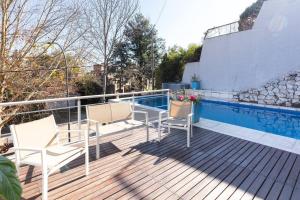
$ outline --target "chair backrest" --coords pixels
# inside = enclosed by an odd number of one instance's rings
[[[109,123],[117,121],[124,120],[128,119],[132,117],[132,112],[130,103],[125,102],[122,102],[118,103],[112,103],[97,105],[90,105],[86,106],[87,114],[87,119],[97,121],[101,123]]]
[[[57,128],[55,120],[53,115],[51,115],[51,116],[37,120],[17,125],[11,125],[10,128],[11,132],[13,136],[13,142],[15,147],[32,148],[44,148],[53,144],[57,142],[56,137],[57,139]],[[23,152],[19,155],[22,157],[31,153],[33,152]]]
[[[101,104],[99,105],[88,105],[86,106],[87,118],[90,120],[99,121],[97,122],[106,123],[110,123],[112,121],[112,117],[110,105],[108,104]]]
[[[131,104],[127,102],[121,102],[117,103],[110,103],[112,115],[112,121],[117,121],[129,119],[132,117],[132,111]]]
[[[169,112],[170,117],[179,118],[186,118],[192,111],[192,104],[191,102],[179,101],[170,101],[170,114]]]

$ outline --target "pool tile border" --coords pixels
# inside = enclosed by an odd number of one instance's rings
[[[279,149],[290,152],[295,153],[300,155],[300,140],[295,139],[261,131],[234,125],[216,121],[203,118],[200,118],[200,120],[198,123],[194,124],[194,126],[217,132],[223,134],[235,137],[249,141],[261,144]]]

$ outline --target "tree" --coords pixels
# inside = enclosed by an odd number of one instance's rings
[[[125,42],[121,42],[117,44],[113,54],[113,64],[111,70],[108,72],[114,74],[114,77],[118,85],[118,91],[122,91],[122,89],[125,83],[130,79],[130,75],[128,71],[130,70],[130,67],[132,64],[130,60],[130,53],[127,46]]]
[[[0,101],[4,102],[24,100],[29,100],[37,97],[42,94],[42,90],[53,78],[61,64],[58,59],[54,59],[45,66],[39,64],[44,55],[49,53],[52,48],[51,44],[60,43],[64,51],[71,50],[72,45],[76,43],[79,36],[74,34],[72,28],[78,16],[79,7],[76,3],[59,0],[1,0],[0,5],[0,15],[1,19],[0,26],[0,80]],[[0,113],[2,120],[0,124],[0,129],[9,121],[11,120],[14,114],[25,107],[16,106],[11,108],[5,107],[0,107]],[[62,57],[61,51],[57,56]],[[5,116],[6,112],[10,114]],[[26,84],[23,83],[26,79]]]
[[[202,50],[202,46],[200,44],[200,46],[196,44],[190,44],[188,47],[188,48],[185,53],[184,60],[185,63],[195,62],[199,62],[200,60]]]
[[[158,79],[156,86],[158,88],[160,88],[161,83],[166,82],[180,82],[182,78],[182,75],[184,70],[184,66],[185,62],[184,61],[186,51],[181,47],[175,46],[171,48],[170,48],[166,54],[164,56],[157,72],[157,81]]]
[[[202,46],[197,45],[195,44],[191,44],[186,50],[181,47],[175,46],[169,49],[167,53],[165,54],[159,67],[156,71],[156,88],[161,88],[161,84],[165,82],[181,82],[184,70],[184,67],[186,63],[193,62],[199,62],[201,56]]]
[[[128,54],[133,65],[135,66],[132,71],[132,74],[135,78],[136,83],[132,86],[136,89],[140,90],[144,90],[145,86],[152,80],[153,85],[154,83],[154,74],[156,67],[160,62],[165,49],[164,44],[164,40],[158,37],[157,31],[154,26],[150,22],[149,20],[145,18],[142,14],[136,14],[134,19],[129,22],[124,31],[125,36],[124,41],[126,45],[129,52]]]
[[[247,30],[251,29],[258,15],[265,0],[257,0],[257,1],[247,8],[245,10],[240,16],[239,25],[239,31]]]
[[[103,78],[102,76],[104,93],[106,93],[107,81],[108,73],[110,69],[113,55],[114,49],[118,43],[122,41],[123,35],[123,30],[125,26],[134,14],[138,8],[138,0],[90,0],[86,2],[87,9],[84,10],[84,17],[80,24],[81,28],[81,32],[84,32],[84,40],[88,45],[91,50],[90,58],[92,62],[99,63],[103,64],[104,68]]]

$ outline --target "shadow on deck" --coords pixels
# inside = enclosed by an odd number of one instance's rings
[[[141,128],[115,135],[106,136],[101,139],[101,158],[96,161],[94,142],[90,147],[90,173],[89,177],[84,177],[84,157],[79,158],[65,167],[59,172],[49,177],[49,199],[223,199],[300,199],[299,179],[300,165],[300,156],[272,148],[206,130],[197,128],[194,129],[194,137],[191,144],[191,148],[186,148],[186,134],[180,131],[172,130],[170,135],[165,135],[163,140],[159,143],[154,139],[158,136],[154,129],[150,130],[151,142],[145,142],[146,136],[145,129]],[[27,166],[21,168],[20,178],[23,185],[23,199],[40,199],[41,191],[41,178],[40,169]]]

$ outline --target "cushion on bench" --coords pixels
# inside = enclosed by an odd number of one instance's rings
[[[88,117],[91,120],[97,121],[101,123],[108,123],[112,122],[112,116],[110,104],[102,104],[98,105],[90,105],[86,106],[86,109]]]
[[[111,109],[112,122],[123,120],[130,119],[132,115],[131,106],[129,103],[125,102],[121,102],[119,103],[111,103],[109,104]]]
[[[103,124],[110,123],[118,121],[130,119],[132,116],[131,106],[129,103],[125,102],[120,102],[122,103],[113,103],[94,105],[89,105],[87,106],[87,110],[88,118],[91,120],[98,121],[98,122]]]
[[[114,133],[120,132],[132,129],[137,127],[145,125],[144,124],[144,123],[139,121],[133,120],[127,120],[123,121],[115,122],[113,123],[101,126],[98,127],[100,135],[104,135]],[[95,131],[96,131],[96,125],[92,125],[90,128]]]

